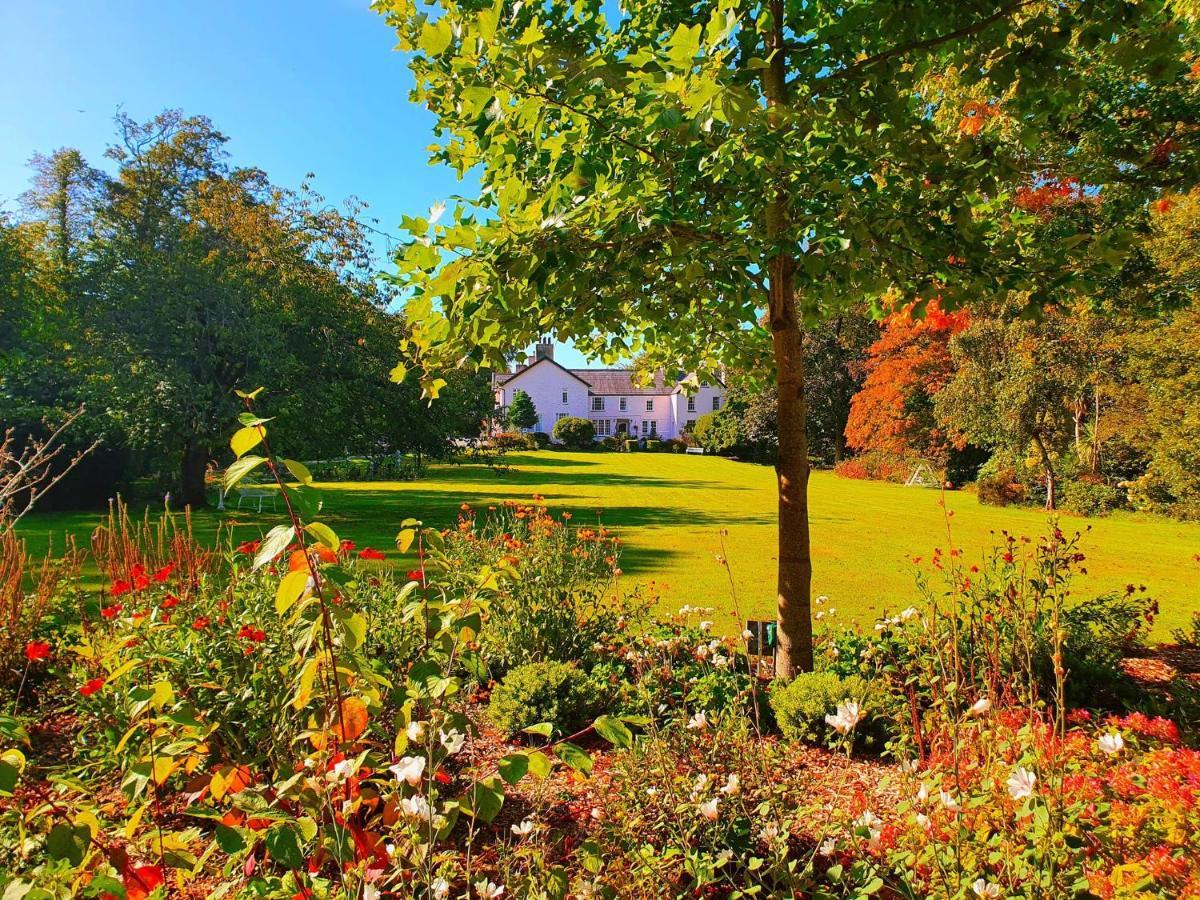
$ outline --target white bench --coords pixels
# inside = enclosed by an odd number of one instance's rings
[[[272,509],[275,509],[277,491],[263,489],[254,485],[237,486],[238,499],[237,508],[241,509],[243,501],[257,502],[257,511],[261,514],[264,500],[270,500]]]
[[[703,447],[687,447],[685,451],[686,454],[697,455],[704,455],[705,451]]]

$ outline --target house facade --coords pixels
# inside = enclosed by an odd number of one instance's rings
[[[493,375],[493,386],[497,412],[506,410],[517,391],[524,391],[534,404],[540,421],[532,430],[552,434],[555,423],[563,417],[577,417],[592,421],[597,439],[624,434],[630,438],[670,439],[690,430],[701,415],[721,409],[725,400],[725,387],[720,384],[703,384],[689,395],[681,381],[668,381],[660,371],[651,383],[644,386],[635,385],[630,369],[567,369],[554,360],[553,344],[544,342],[537,345],[535,359],[531,364],[517,367],[516,371]]]

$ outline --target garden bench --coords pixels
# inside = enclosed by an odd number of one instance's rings
[[[264,500],[270,500],[272,509],[275,509],[277,491],[267,490],[254,485],[237,486],[238,499],[237,508],[241,509],[243,501],[257,502],[257,511],[261,514]]]
[[[689,447],[685,449],[685,454],[704,455],[705,451],[703,447]]]

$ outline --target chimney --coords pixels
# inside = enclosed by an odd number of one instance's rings
[[[554,347],[551,339],[540,339],[535,348],[535,362],[544,359],[554,360]]]

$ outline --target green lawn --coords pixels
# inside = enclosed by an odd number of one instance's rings
[[[734,631],[732,594],[725,573],[716,561],[723,529],[742,617],[770,617],[774,605],[775,501],[772,469],[710,457],[651,454],[538,452],[510,455],[514,470],[501,477],[480,466],[437,466],[424,481],[405,483],[346,483],[325,485],[326,521],[358,544],[390,549],[399,521],[412,515],[432,524],[450,523],[464,501],[477,508],[505,498],[525,499],[538,492],[554,510],[571,510],[576,524],[600,519],[623,538],[622,566],[630,580],[656,583],[667,609],[685,604],[715,606],[730,617],[717,617],[723,631]],[[912,556],[928,557],[935,546],[947,546],[946,527],[937,490],[840,479],[828,472],[817,472],[811,480],[815,593],[828,595],[840,618],[868,621],[886,609],[896,610],[914,599]],[[1085,596],[1131,584],[1145,584],[1162,608],[1155,636],[1165,639],[1200,606],[1200,526],[1140,515],[1120,515],[1101,519],[1063,518],[1064,531],[1090,529],[1084,538],[1088,574],[1076,583],[1076,595]],[[971,558],[992,545],[993,533],[1002,529],[1032,537],[1045,529],[1046,517],[1037,510],[982,507],[970,493],[948,493],[954,542]],[[40,550],[52,534],[59,546],[64,529],[83,536],[97,523],[96,514],[30,516],[21,529]],[[280,516],[233,513],[225,517],[238,540],[256,535]],[[195,518],[198,532],[211,536],[221,516],[206,511]]]

